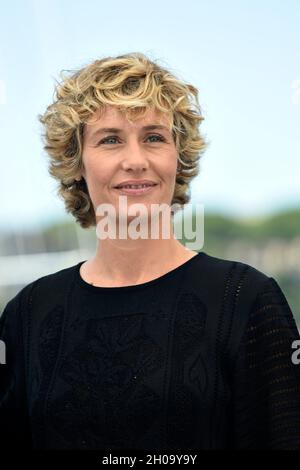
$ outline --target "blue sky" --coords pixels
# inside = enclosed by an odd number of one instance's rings
[[[47,159],[42,149],[41,126],[37,117],[53,99],[54,80],[62,69],[77,69],[98,58],[134,51],[144,52],[199,89],[199,98],[205,120],[201,126],[210,144],[201,161],[200,174],[192,183],[192,201],[203,203],[206,211],[213,209],[243,217],[261,215],[286,207],[300,207],[300,2],[296,0],[224,1],[159,1],[143,2],[103,1],[49,0],[19,1],[1,4],[0,31],[0,129],[1,145],[0,228],[37,226],[65,216],[63,204],[56,195],[56,183],[47,173]]]

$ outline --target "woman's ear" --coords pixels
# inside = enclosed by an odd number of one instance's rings
[[[79,177],[76,178],[77,181],[79,181],[83,179],[85,180],[85,168],[83,163],[81,169],[81,175],[80,173]]]
[[[80,180],[85,179],[85,171],[83,170],[79,176],[75,177],[75,181],[82,181]]]

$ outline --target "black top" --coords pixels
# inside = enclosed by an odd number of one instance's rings
[[[122,287],[94,287],[82,279],[79,270],[81,263],[38,279],[24,287],[6,306],[0,321],[0,338],[6,343],[6,365],[0,365],[0,393],[1,443],[4,447],[46,449],[177,449],[300,448],[300,365],[292,361],[293,341],[300,339],[293,315],[282,291],[275,280],[245,263],[220,259],[201,252],[182,265],[155,279],[141,284]]]

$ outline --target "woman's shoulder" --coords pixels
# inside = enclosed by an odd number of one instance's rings
[[[274,285],[275,280],[266,273],[254,266],[241,260],[227,259],[215,256],[203,251],[198,259],[198,263],[193,272],[199,280],[199,274],[202,274],[201,280],[205,279],[211,288],[221,286],[228,286],[230,289],[234,286],[237,292],[247,291],[249,298],[257,295],[259,292],[269,288]]]
[[[41,308],[46,308],[54,303],[56,304],[63,303],[69,285],[72,280],[78,264],[74,265],[48,274],[35,279],[21,288],[7,303],[0,318],[3,316],[3,320],[9,313],[11,318],[19,312],[25,315],[29,307],[37,305]]]
[[[213,305],[221,305],[221,309],[233,311],[235,316],[240,322],[239,327],[244,326],[246,321],[251,321],[252,316],[254,317],[257,311],[261,312],[261,316],[271,314],[272,309],[276,308],[280,315],[284,315],[290,319],[293,317],[288,301],[277,279],[248,263],[239,260],[225,259],[211,255],[205,252],[199,258],[199,262],[194,265],[195,268],[191,277],[191,281],[197,292],[201,292],[201,296]],[[294,318],[290,321],[294,324]]]
[[[277,281],[266,273],[252,265],[243,261],[218,257],[202,251],[200,256],[194,258],[194,262],[190,264],[190,268],[186,273],[187,275],[184,280],[184,288],[191,292],[194,297],[200,299],[214,324],[223,324],[225,321],[230,330],[234,329],[233,325],[236,325],[236,329],[237,335],[243,329],[250,318],[251,312],[257,309],[261,309],[267,315],[270,310],[269,305],[279,304],[287,306],[287,301]]]

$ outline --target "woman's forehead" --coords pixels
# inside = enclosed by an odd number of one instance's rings
[[[130,122],[127,118],[123,111],[122,111],[115,106],[106,106],[105,108],[97,110],[91,115],[86,123],[89,126],[96,126],[101,123],[101,125],[105,125],[107,127],[127,126],[134,127],[141,127],[145,125],[157,124],[166,125],[169,127],[169,122],[171,113],[164,113],[156,109],[149,108],[142,117],[138,117]]]

